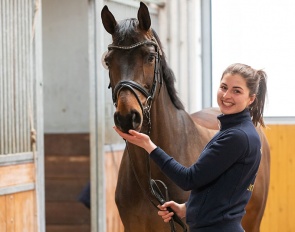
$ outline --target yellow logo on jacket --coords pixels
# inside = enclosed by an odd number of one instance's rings
[[[250,184],[248,188],[246,189],[249,191],[253,192],[254,188],[254,184]]]

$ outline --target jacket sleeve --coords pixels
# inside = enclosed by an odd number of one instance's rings
[[[192,166],[188,167],[183,166],[173,158],[167,154],[161,149],[159,147],[152,151],[150,155],[151,159],[158,165],[165,174],[181,188],[186,191],[200,188],[210,183],[216,179],[239,159],[245,155],[249,146],[247,135],[241,130],[237,129],[233,129],[223,133],[215,140],[211,143],[209,143],[200,155],[199,159]]]

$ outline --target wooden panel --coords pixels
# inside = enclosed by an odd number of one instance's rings
[[[123,232],[124,230],[123,225],[120,219],[116,204],[115,203],[115,190],[117,182],[119,168],[122,157],[123,151],[119,151],[121,152],[110,152],[105,154],[106,186],[106,208],[107,232]]]
[[[65,156],[59,155],[61,156],[50,156],[45,158],[45,162],[46,178],[90,178],[89,157],[79,156]]]
[[[90,211],[83,205],[77,201],[78,196],[81,192],[83,188],[90,179],[90,167],[89,146],[89,136],[82,134],[55,134],[51,135],[47,134],[45,137],[45,157],[46,211],[46,232],[88,231],[90,231]],[[120,163],[123,151],[117,152],[108,152],[105,154],[106,188],[106,204],[107,232],[123,232],[123,226],[121,222],[115,202],[115,191]]]
[[[49,225],[47,226],[46,227],[46,232],[89,232],[91,231],[90,226],[91,225]]]
[[[14,194],[4,195],[0,197],[0,232],[11,232],[15,231],[30,232],[36,231],[36,220],[34,212],[35,210],[35,191],[27,191]]]
[[[6,195],[6,222],[7,228],[6,228],[8,232],[16,230],[15,229],[15,204],[14,195]]]
[[[78,155],[79,156],[84,155],[89,156],[90,152],[89,138],[89,134],[78,134],[80,133],[74,134],[45,134],[44,140],[45,152],[45,156],[58,155],[69,156],[74,156]]]
[[[269,194],[265,213],[262,221],[261,232],[282,232],[280,231],[291,232],[295,231],[295,225],[294,221],[295,215],[295,200],[294,196],[295,188],[295,157],[294,159],[295,144],[294,140],[295,136],[295,125],[268,125],[269,128],[265,129],[266,135],[270,144],[271,154],[271,176]]]
[[[70,201],[77,202],[78,197],[81,193],[82,189],[89,180],[89,178],[71,179],[58,179],[48,178],[45,184],[46,197],[46,201],[49,202],[57,202]]]
[[[7,231],[6,228],[7,227],[6,222],[7,215],[6,210],[6,196],[4,195],[5,196],[0,196],[0,230],[1,232],[5,232]]]
[[[28,164],[23,164],[7,166],[1,166],[0,169],[0,177],[1,175],[0,187],[5,187],[10,186],[27,183],[31,183],[34,182],[34,164],[32,163],[26,163]]]
[[[46,231],[49,232],[85,231],[90,232],[90,211],[82,203],[78,202],[78,198],[82,190],[90,179],[90,168],[89,145],[89,134],[45,134],[45,173],[46,223]]]
[[[46,221],[48,225],[77,225],[90,224],[90,211],[85,206],[78,202],[47,202],[46,207]]]
[[[15,226],[15,230],[13,231],[17,231],[30,232],[37,231],[36,227],[35,227],[37,224],[35,216],[35,211],[36,207],[35,202],[35,192],[33,191],[27,191],[20,193],[14,194],[15,202],[14,207],[15,217],[14,215]]]

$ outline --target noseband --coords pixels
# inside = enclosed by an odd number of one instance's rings
[[[162,53],[161,49],[158,44],[154,38],[151,39],[153,40],[147,40],[139,42],[129,46],[123,46],[111,45],[113,44],[108,45],[108,50],[118,49],[123,50],[130,50],[140,46],[146,45],[154,45],[156,49],[157,54],[155,58],[156,59],[155,64],[154,73],[154,77],[152,86],[150,90],[146,90],[146,89],[136,82],[131,80],[123,80],[118,83],[117,84],[114,88],[113,90],[112,97],[114,105],[117,107],[118,96],[120,92],[123,88],[126,88],[130,90],[135,96],[140,106],[143,113],[145,114],[145,112],[150,110],[153,99],[154,99],[158,83],[162,84],[162,76],[160,70],[160,60]],[[146,98],[147,107],[144,107],[140,100],[138,95],[137,95],[135,90],[137,90],[143,94]]]

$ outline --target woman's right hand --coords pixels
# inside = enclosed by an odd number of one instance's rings
[[[174,214],[173,212],[169,212],[167,209],[169,207],[176,213],[179,218],[184,218],[186,214],[186,207],[185,203],[181,204],[179,204],[173,201],[170,201],[163,204],[164,205],[160,205],[157,207],[161,210],[159,212],[158,210],[158,215],[161,216],[164,221],[165,222],[169,222],[172,218]]]

